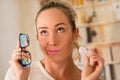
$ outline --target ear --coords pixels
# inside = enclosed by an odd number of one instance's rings
[[[77,27],[74,32],[74,41],[76,41],[78,39],[79,35],[79,29]]]

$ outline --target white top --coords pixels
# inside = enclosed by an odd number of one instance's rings
[[[44,68],[40,62],[41,61],[35,61],[37,62],[33,62],[31,65],[29,76],[28,80],[55,80],[52,76],[48,74],[48,73]],[[9,68],[5,76],[5,79],[3,80],[15,80],[15,76],[13,72],[12,68]]]

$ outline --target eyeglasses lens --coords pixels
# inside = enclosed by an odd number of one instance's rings
[[[27,35],[23,34],[25,35],[21,35],[20,38],[21,47],[25,47],[28,46],[27,37]]]

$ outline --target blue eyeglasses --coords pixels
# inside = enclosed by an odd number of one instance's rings
[[[26,34],[20,33],[19,36],[20,45],[21,51],[21,62],[23,67],[29,66],[27,67],[29,67],[32,61],[31,55],[32,54],[28,51],[24,49],[27,48],[30,44],[30,40],[28,35]]]

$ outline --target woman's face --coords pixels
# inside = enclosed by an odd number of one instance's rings
[[[76,38],[76,34],[72,32],[72,29],[68,19],[66,16],[60,9],[56,8],[51,8],[46,10],[45,10],[40,13],[37,19],[36,24],[38,32],[37,37],[37,39],[39,43],[39,45],[43,53],[44,53],[44,57],[57,61],[63,60],[69,58],[73,58],[71,57],[72,53],[73,43],[75,42]]]

